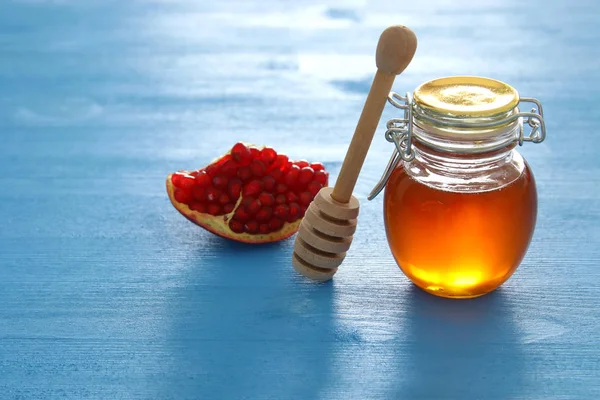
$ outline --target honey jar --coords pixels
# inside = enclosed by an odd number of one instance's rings
[[[536,185],[530,166],[517,149],[525,142],[541,143],[546,134],[541,103],[537,99],[523,97],[510,85],[493,79],[468,76],[453,76],[428,81],[404,96],[391,92],[387,101],[403,112],[403,116],[387,121],[386,139],[394,144],[394,151],[382,178],[369,197],[373,198],[385,188],[383,214],[387,238],[391,252],[401,270],[412,282],[425,291],[438,296],[456,298],[472,298],[491,292],[511,277],[525,256],[535,228],[538,204]],[[526,103],[534,106],[530,112],[521,112],[519,106]]]

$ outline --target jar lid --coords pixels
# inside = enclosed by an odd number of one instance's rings
[[[414,92],[414,103],[423,109],[433,113],[456,117],[490,117],[511,111],[518,105],[520,100],[518,92],[511,86],[503,82],[488,78],[472,76],[454,76],[435,79],[421,84]]]

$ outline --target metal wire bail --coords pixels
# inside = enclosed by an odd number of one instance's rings
[[[531,109],[530,113],[518,113],[517,115],[524,118],[520,130],[518,141],[519,145],[522,146],[524,142],[540,143],[544,141],[546,136],[546,131],[543,116],[543,109],[541,103],[536,98],[521,97],[520,103],[532,103],[536,106]],[[532,128],[530,133],[525,137],[523,125],[527,124]]]
[[[368,197],[368,201],[374,199],[384,188],[391,174],[401,160],[410,161],[415,158],[411,147],[413,126],[412,121],[412,96],[408,91],[404,97],[394,92],[390,92],[387,101],[395,107],[403,110],[403,118],[397,118],[391,119],[386,123],[387,130],[385,134],[386,141],[395,143],[395,148],[393,153],[382,177]]]
[[[392,92],[388,96],[388,102],[400,109],[403,110],[403,118],[397,118],[391,119],[386,123],[387,129],[385,133],[385,137],[388,142],[393,142],[397,150],[404,161],[410,161],[414,158],[414,154],[411,150],[412,132],[412,96],[407,91],[406,96],[401,96],[396,93]],[[396,99],[400,100],[403,103],[399,103]]]

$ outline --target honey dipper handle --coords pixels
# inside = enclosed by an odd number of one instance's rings
[[[333,199],[341,203],[348,203],[352,195],[359,174],[365,159],[384,108],[386,103],[387,97],[391,89],[395,76],[378,70],[376,74],[357,126],[347,152],[338,177],[331,195]]]
[[[348,203],[352,195],[359,174],[365,159],[390,92],[396,75],[400,74],[408,65],[412,59],[416,50],[417,43],[416,36],[409,28],[402,26],[393,26],[388,28],[381,34],[377,48],[376,55],[377,70],[352,139],[331,196],[335,200],[341,203]]]

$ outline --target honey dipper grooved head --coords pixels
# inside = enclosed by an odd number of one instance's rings
[[[320,190],[310,205],[305,217],[301,222],[295,242],[292,263],[297,272],[313,280],[324,281],[331,279],[337,271],[337,267],[342,263],[351,244],[356,227],[359,210],[359,202],[353,195],[348,203],[339,203],[330,196],[334,188],[326,187]]]
[[[408,27],[397,25],[389,27],[383,31],[379,40],[376,52],[376,64],[378,69],[393,75],[397,75],[404,71],[411,61],[416,51],[417,45],[417,39],[414,33]]]
[[[295,270],[300,274],[310,279],[323,282],[330,280],[334,276],[337,271],[337,267],[331,269],[327,269],[317,268],[306,262],[302,259],[298,257],[295,252],[292,256],[292,264]]]

